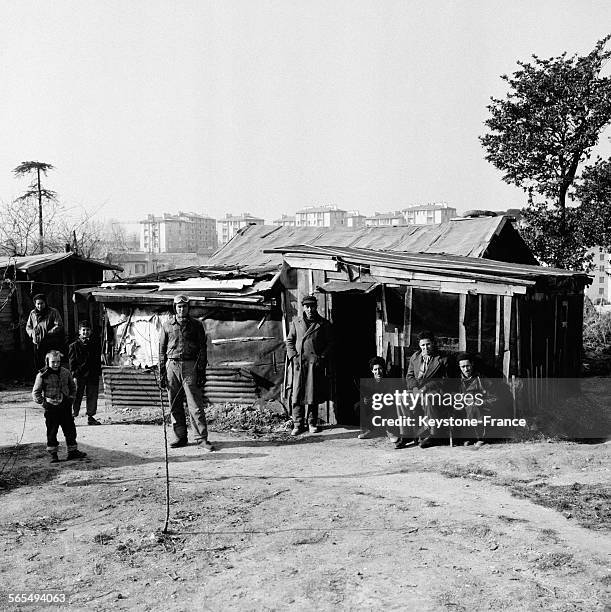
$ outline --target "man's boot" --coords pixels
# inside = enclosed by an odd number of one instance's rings
[[[58,453],[56,452],[52,452],[54,453],[50,453],[50,463],[57,463],[59,462]]]

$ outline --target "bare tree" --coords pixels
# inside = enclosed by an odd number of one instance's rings
[[[37,202],[30,198],[29,200],[17,200],[0,206],[0,251],[7,255],[16,256],[30,255],[42,251],[40,240],[40,220]],[[57,215],[62,210],[56,201],[52,200],[48,203],[43,224],[43,235],[50,235]]]

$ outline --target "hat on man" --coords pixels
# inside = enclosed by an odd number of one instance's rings
[[[189,303],[189,297],[183,294],[179,294],[174,297],[173,302],[174,305],[182,303]]]
[[[46,295],[43,293],[39,293],[35,295],[34,295],[32,299],[33,302],[40,300],[44,301],[46,304],[47,300]]]
[[[302,305],[306,305],[308,304],[315,305],[317,304],[317,300],[315,296],[313,295],[306,295],[302,300]]]

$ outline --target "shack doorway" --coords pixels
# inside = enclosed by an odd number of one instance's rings
[[[334,327],[335,343],[335,402],[337,423],[344,425],[358,425],[360,416],[357,406],[360,395],[360,379],[370,376],[368,369],[368,362],[376,353],[376,300],[372,293],[332,293],[332,318]]]

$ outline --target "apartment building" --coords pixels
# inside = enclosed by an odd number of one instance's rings
[[[275,226],[290,226],[292,227],[296,225],[296,220],[295,216],[288,215],[282,214],[280,218],[273,221],[272,224]]]
[[[239,215],[232,215],[228,213],[221,219],[216,221],[218,239],[219,245],[224,244],[233,238],[240,229],[250,224],[263,225],[264,223],[264,219],[256,217],[247,212],[244,212]]]
[[[405,225],[405,219],[400,211],[395,211],[393,212],[381,213],[375,212],[373,216],[366,217],[365,222],[365,226],[369,227],[390,226],[398,226]]]
[[[333,227],[346,226],[346,211],[340,209],[336,206],[327,205],[319,206],[307,207],[301,210],[297,211],[295,217],[297,226]]]
[[[591,285],[585,289],[586,295],[591,299],[593,303],[597,304],[604,300],[606,304],[611,302],[611,250],[599,246],[588,250],[593,256],[592,262],[594,266],[593,270],[589,274],[595,277]]]
[[[346,212],[346,227],[355,228],[364,227],[366,223],[366,216],[361,214],[359,211],[354,210]]]
[[[457,212],[455,208],[451,207],[446,203],[428,203],[424,204],[417,204],[406,208],[401,211],[403,215],[406,224],[411,225],[424,225],[444,223],[457,216]]]
[[[158,217],[150,213],[145,220],[141,221],[140,247],[141,251],[151,253],[198,253],[211,254],[217,249],[218,245],[215,220],[207,216],[195,213],[186,213],[181,211],[177,214],[165,213]]]

